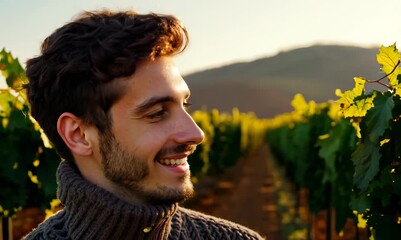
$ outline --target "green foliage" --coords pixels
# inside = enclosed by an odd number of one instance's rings
[[[0,197],[0,216],[9,217],[22,208],[29,207],[38,207],[42,209],[48,208],[50,201],[56,197],[56,186],[55,171],[59,162],[59,158],[53,149],[45,148],[45,143],[48,139],[43,140],[44,136],[41,132],[39,127],[35,121],[29,117],[29,107],[27,102],[25,93],[22,89],[22,85],[26,82],[25,72],[18,60],[14,58],[11,54],[3,49],[0,53],[0,71],[7,81],[8,89],[0,89]]]
[[[401,177],[400,172],[400,140],[399,132],[400,128],[398,120],[401,108],[398,91],[398,76],[401,72],[399,66],[400,54],[394,45],[387,47],[381,47],[380,51],[377,57],[378,61],[382,66],[382,70],[386,75],[388,79],[388,84],[380,82],[385,78],[369,82],[388,86],[389,92],[384,92],[374,91],[369,95],[375,95],[372,108],[359,121],[359,125],[361,136],[357,147],[353,155],[353,160],[355,164],[354,184],[359,191],[355,190],[355,195],[351,205],[368,220],[368,224],[374,228],[375,239],[388,239],[388,234],[395,234],[401,230],[400,218],[401,214],[401,195],[399,189]],[[356,119],[350,118],[351,122]]]
[[[222,113],[215,109],[210,112],[202,111],[195,111],[192,115],[196,122],[205,133],[205,141],[200,145],[195,153],[189,156],[189,162],[191,166],[191,172],[194,177],[201,177],[205,175],[218,175],[223,173],[228,168],[233,166],[242,158],[250,155],[264,143],[264,138],[265,130],[263,120],[258,119],[251,113],[241,113],[234,107],[232,114]]]
[[[355,165],[355,169],[354,182],[358,188],[360,188],[363,192],[367,188],[369,183],[376,175],[379,169],[379,160],[381,156],[379,152],[379,148],[370,142],[370,141],[360,142],[355,151],[352,155],[352,159]]]
[[[341,230],[347,218],[352,217],[354,210],[363,216],[376,239],[389,239],[401,233],[401,137],[401,99],[401,83],[400,54],[394,44],[388,47],[381,47],[377,59],[385,76],[377,80],[367,80],[361,77],[355,78],[355,87],[343,93],[338,91],[339,100],[320,105],[317,112],[314,106],[307,106],[302,102],[294,107],[294,112],[290,114],[285,114],[272,120],[271,128],[268,132],[267,137],[273,152],[282,164],[287,166],[290,176],[297,186],[304,187],[309,190],[309,200],[312,211],[317,211],[332,208],[336,209],[336,223],[337,231]],[[388,88],[386,92],[375,90],[368,93],[365,90],[365,84],[379,84]],[[336,111],[342,112],[339,116],[331,113]],[[389,83],[383,83],[386,78]],[[296,96],[293,101],[300,98]],[[316,200],[320,197],[320,203]]]
[[[383,135],[386,129],[390,128],[390,122],[393,118],[392,113],[394,106],[394,102],[392,94],[389,92],[383,93],[378,92],[373,102],[375,107],[370,110],[366,115],[366,119],[367,131],[369,140],[373,143],[379,143],[380,139]]]
[[[13,58],[12,54],[8,52],[3,48],[0,53],[0,70],[2,74],[5,78],[8,86],[13,89],[20,89],[23,83],[26,83],[26,79],[25,72],[23,68],[19,62],[17,58]]]
[[[318,113],[292,125],[269,130],[267,136],[270,146],[276,158],[283,165],[285,165],[290,179],[292,179],[298,188],[307,188],[309,193],[308,200],[310,211],[317,213],[322,210],[333,207],[340,213],[337,217],[337,226],[341,229],[345,222],[347,217],[352,216],[352,211],[348,205],[352,189],[352,162],[349,160],[351,152],[350,148],[355,144],[355,131],[351,125],[345,120],[333,123],[328,114],[327,106]],[[354,133],[354,138],[350,138],[350,133]],[[344,173],[337,170],[344,168]]]

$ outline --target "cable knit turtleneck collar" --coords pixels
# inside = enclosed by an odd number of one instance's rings
[[[171,220],[178,207],[177,204],[171,205],[145,206],[138,206],[132,205],[118,198],[109,192],[85,180],[80,174],[76,168],[64,161],[60,165],[57,173],[57,177],[59,182],[58,196],[65,207],[63,213],[67,219],[66,224],[63,228],[69,232],[66,238],[79,239],[156,239],[158,240],[167,239],[171,229]]]

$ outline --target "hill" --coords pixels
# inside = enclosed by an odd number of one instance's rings
[[[363,48],[350,46],[328,45],[316,45],[310,47],[300,48],[282,52],[274,56],[258,59],[254,61],[237,63],[190,74],[184,77],[191,90],[191,101],[194,105],[192,110],[201,109],[209,109],[216,108],[222,111],[231,111],[232,107],[237,107],[243,112],[255,112],[258,117],[270,117],[291,110],[290,103],[295,93],[302,93],[307,100],[314,100],[319,103],[332,99],[336,99],[335,89],[348,90],[354,86],[353,77],[360,76],[370,79],[376,79],[383,74],[379,72],[380,67],[376,61],[377,48]]]

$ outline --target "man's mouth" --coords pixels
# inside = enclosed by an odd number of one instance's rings
[[[187,157],[192,154],[195,150],[196,149],[196,145],[180,145],[178,146],[173,148],[165,149],[158,153],[155,158],[158,163],[164,166],[170,167],[185,166],[189,166],[187,161]]]
[[[179,166],[185,163],[186,163],[187,159],[188,158],[184,158],[180,159],[159,159],[158,162],[163,165],[168,166]]]

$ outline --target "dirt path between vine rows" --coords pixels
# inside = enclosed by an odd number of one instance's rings
[[[267,146],[265,146],[248,159],[245,160],[230,169],[216,181],[216,178],[209,178],[204,180],[196,189],[197,194],[193,201],[186,203],[187,207],[242,224],[258,232],[263,236],[270,240],[283,240],[280,233],[280,217],[277,212],[277,208],[275,204],[275,194],[273,185],[272,168],[268,161],[270,156]],[[213,191],[209,190],[212,188],[216,189]]]

